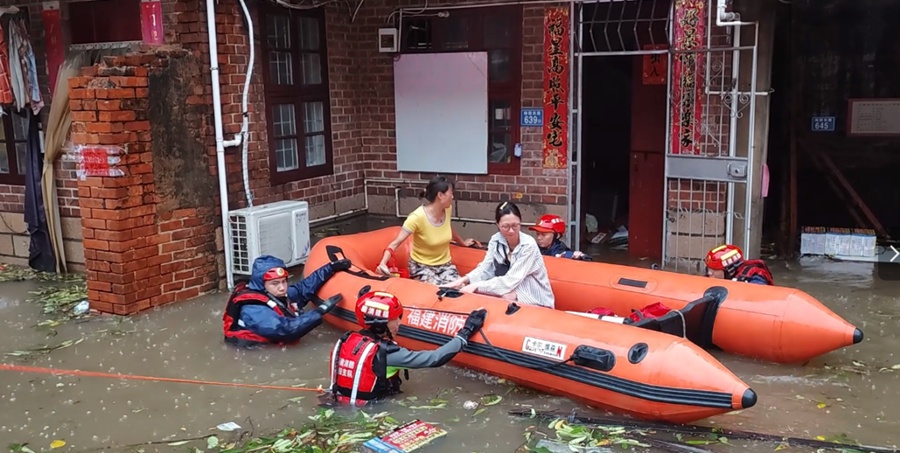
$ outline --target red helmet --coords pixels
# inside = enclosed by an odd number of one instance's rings
[[[535,231],[543,233],[548,233],[550,232],[562,235],[565,231],[566,226],[564,221],[560,216],[551,214],[544,214],[538,221],[536,225],[529,227],[529,229]]]
[[[371,291],[358,298],[356,305],[355,312],[358,324],[363,327],[367,327],[378,324],[386,324],[388,321],[402,318],[403,311],[403,307],[398,298],[391,294],[385,292]]]
[[[287,278],[288,274],[286,270],[282,267],[274,267],[263,274],[263,280],[264,282],[283,278]]]
[[[714,248],[709,251],[705,259],[706,266],[711,269],[729,272],[733,272],[744,260],[744,256],[742,250],[734,245],[726,244]]]

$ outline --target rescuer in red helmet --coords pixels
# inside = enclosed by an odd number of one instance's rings
[[[411,351],[398,345],[392,338],[399,330],[404,309],[399,300],[390,293],[373,291],[361,296],[357,301],[355,310],[357,321],[363,329],[357,332],[348,332],[337,341],[331,356],[331,392],[338,402],[359,406],[365,405],[369,401],[378,400],[400,392],[400,370],[439,367],[449,362],[467,343],[468,339],[482,327],[487,313],[485,309],[473,310],[454,337],[438,349],[431,351]]]
[[[529,229],[536,232],[536,240],[542,255],[575,259],[591,261],[591,257],[579,251],[573,251],[566,246],[560,239],[565,232],[565,221],[559,216],[551,214],[544,214],[538,221],[536,225],[529,227]]]
[[[705,259],[707,269],[705,274],[709,277],[767,285],[774,285],[774,280],[765,262],[761,260],[745,260],[742,250],[734,245],[726,244],[714,248],[709,251]]]

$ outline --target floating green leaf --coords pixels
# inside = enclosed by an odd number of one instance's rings
[[[401,424],[385,412],[372,415],[363,411],[355,412],[353,417],[344,416],[331,409],[320,409],[316,415],[309,417],[311,422],[296,429],[288,428],[281,431],[269,438],[260,437],[251,439],[242,444],[232,444],[221,447],[220,453],[270,453],[274,452],[289,453],[346,453],[359,451],[359,445],[369,439],[383,435]]]

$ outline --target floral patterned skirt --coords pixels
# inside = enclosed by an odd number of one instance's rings
[[[450,262],[442,265],[434,266],[425,265],[409,259],[409,264],[410,278],[435,285],[439,286],[447,284],[459,278],[459,274],[457,268]]]

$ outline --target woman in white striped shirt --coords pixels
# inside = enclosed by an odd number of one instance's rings
[[[521,215],[517,206],[510,202],[502,202],[494,212],[499,232],[492,236],[484,259],[472,272],[447,285],[465,292],[492,295],[527,305],[535,305],[553,309],[555,305],[547,271],[538,246],[533,237],[521,232]]]

